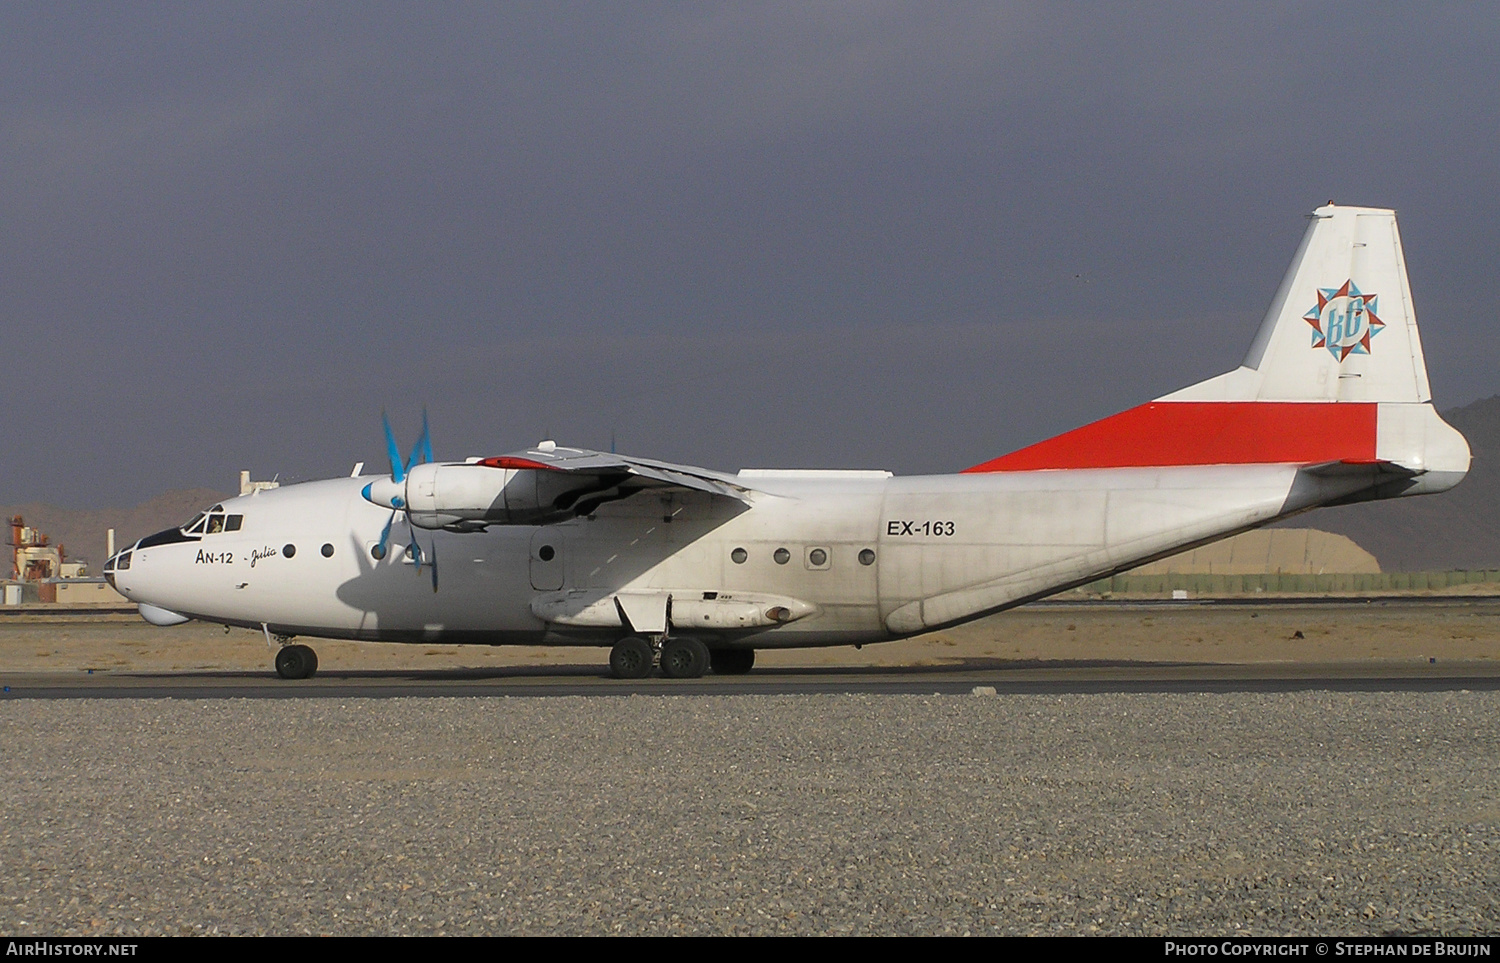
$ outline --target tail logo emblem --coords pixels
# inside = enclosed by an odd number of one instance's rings
[[[1326,348],[1340,363],[1351,354],[1369,354],[1371,339],[1383,330],[1384,324],[1377,315],[1377,295],[1361,292],[1350,279],[1338,288],[1318,288],[1316,304],[1303,317],[1313,328],[1312,345],[1313,349]]]

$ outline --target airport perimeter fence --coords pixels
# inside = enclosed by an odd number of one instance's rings
[[[1168,595],[1175,591],[1184,591],[1192,595],[1230,595],[1263,593],[1354,594],[1446,590],[1470,585],[1482,591],[1500,591],[1500,570],[1455,570],[1420,572],[1296,574],[1277,573],[1232,575],[1201,573],[1175,573],[1155,575],[1122,574],[1086,585],[1080,591],[1093,595]]]

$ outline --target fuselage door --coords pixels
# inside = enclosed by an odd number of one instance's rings
[[[564,583],[564,532],[559,526],[541,526],[533,534],[530,545],[530,580],[534,589],[548,591],[561,589]]]

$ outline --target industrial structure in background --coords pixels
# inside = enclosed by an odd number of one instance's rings
[[[272,490],[279,487],[279,475],[268,481],[256,481],[251,479],[251,472],[243,469],[239,474],[239,494],[243,496],[252,494],[259,491]],[[356,475],[363,465],[362,461],[356,468]]]
[[[47,535],[26,525],[22,516],[18,515],[10,518],[11,538],[9,543],[13,548],[13,562],[11,578],[18,581],[34,582],[49,579],[87,577],[87,563],[66,561],[65,547],[61,545],[52,546]]]
[[[67,561],[65,545],[51,545],[48,535],[27,525],[21,515],[9,519],[11,535],[9,543],[13,552],[11,580],[4,584],[3,599],[5,605],[17,605],[28,601],[70,604],[102,603],[114,605],[127,603],[103,578],[90,578],[86,561]],[[109,530],[109,546],[113,548],[114,532]]]

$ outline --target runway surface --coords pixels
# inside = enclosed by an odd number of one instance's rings
[[[1500,600],[1493,596],[1412,596],[1372,599],[1296,598],[1058,603],[1030,606],[961,627],[899,642],[854,648],[760,651],[756,669],[748,675],[630,682],[609,678],[604,649],[359,644],[310,639],[324,665],[312,680],[288,681],[275,677],[261,634],[206,625],[154,628],[130,615],[63,616],[43,613],[0,621],[0,698],[317,698],[787,695],[836,693],[957,694],[988,686],[1001,693],[1387,691],[1493,690],[1500,684]]]
[[[437,698],[689,696],[855,694],[967,694],[985,686],[1003,694],[1296,692],[1300,691],[1375,692],[1500,691],[1500,664],[1470,662],[1458,664],[1373,667],[1356,663],[1303,663],[1277,667],[1208,665],[1072,664],[1019,667],[964,664],[896,669],[784,669],[737,677],[711,676],[696,680],[615,681],[591,666],[500,670],[489,669],[321,673],[312,680],[284,681],[267,672],[43,674],[9,677],[0,699],[324,699],[424,697]]]

